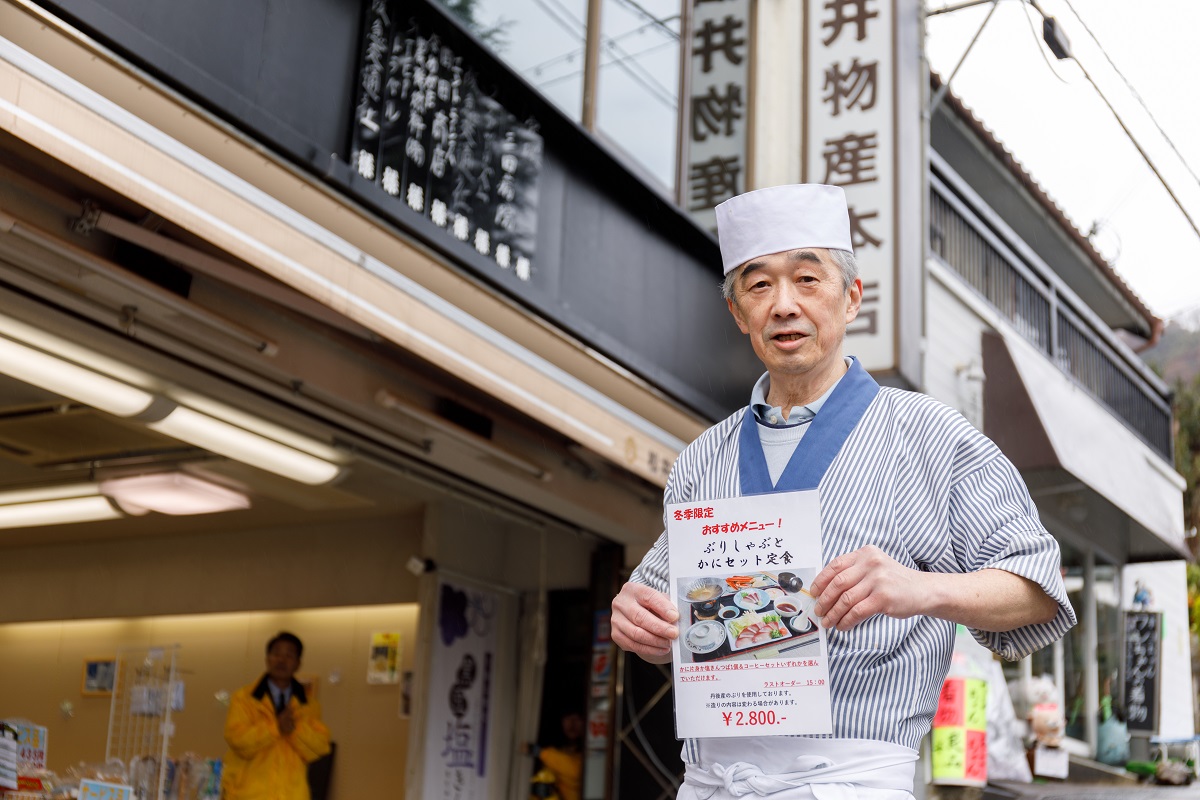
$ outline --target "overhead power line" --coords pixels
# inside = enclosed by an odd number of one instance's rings
[[[578,58],[582,58],[585,53],[585,48],[581,46],[547,59],[523,70],[538,75],[543,71],[562,62],[571,62]],[[648,29],[655,26],[656,22],[647,22],[638,27],[625,32],[616,36],[608,37],[608,41],[620,42],[636,35],[644,33]],[[677,19],[679,15],[674,15],[661,20],[665,22]]]
[[[1175,154],[1196,183],[1200,187],[1200,179],[1170,137],[1159,123],[1140,94],[1115,64],[1099,40],[1069,0],[1063,0],[1066,5],[1095,43],[1113,70],[1124,83],[1127,88],[1140,105],[1163,138]]]
[[[1162,173],[1078,57],[1070,53],[1069,45],[1064,38],[1051,40],[1051,33],[1061,36],[1061,28],[1055,25],[1055,20],[1043,10],[1038,0],[1020,0],[1036,10],[1044,19],[1043,37],[1059,59],[1072,58],[1100,98],[1198,237],[1200,237],[1200,227],[1179,198]],[[999,4],[999,0],[969,0],[930,11],[930,16],[959,10],[988,2],[992,2],[992,8],[950,77],[933,97],[926,112],[927,118],[947,91],[954,76]],[[1068,0],[1064,1],[1114,69],[1137,99],[1160,133],[1194,179],[1200,184],[1200,180],[1151,113],[1140,96],[1125,77],[1116,67],[1101,44]],[[1051,66],[1052,73],[1060,78]]]
[[[603,40],[606,48],[616,53],[617,57],[612,59],[609,63],[616,66],[632,80],[658,101],[669,107],[674,107],[675,99],[673,94],[659,83],[652,74],[621,47],[608,40]],[[533,0],[536,4],[543,8],[552,19],[565,29],[576,35],[586,35],[586,24],[574,17],[571,11],[559,0]],[[543,86],[563,79],[567,76],[560,76],[539,84]]]
[[[1080,61],[1075,59],[1081,71],[1114,117],[1130,141],[1159,181],[1198,237],[1200,237],[1200,227],[1185,207],[1162,173],[1093,78]]]
[[[1056,51],[1056,56],[1061,59],[1070,58],[1075,62],[1084,76],[1086,78],[1143,159],[1198,237],[1200,237],[1200,227],[1181,201],[1162,173],[1105,94],[1078,57],[1068,52],[1060,53]],[[1047,23],[1054,23],[1054,18],[1046,14],[1037,0],[1026,0],[1040,14]],[[1044,30],[1044,38],[1053,46],[1048,37],[1048,25]],[[1093,35],[1093,39],[1103,53],[1103,48]],[[1105,57],[1109,58],[1105,51]]]

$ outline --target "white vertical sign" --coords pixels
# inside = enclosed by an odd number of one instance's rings
[[[716,226],[714,206],[745,191],[748,185],[747,136],[749,111],[750,38],[750,0],[688,0],[691,17],[689,46],[685,50],[686,74],[681,155],[683,170],[680,181],[683,205],[698,224],[712,231]]]
[[[843,186],[849,204],[853,242],[863,281],[863,302],[858,318],[847,330],[847,351],[859,357],[866,369],[882,373],[900,368],[897,313],[902,263],[920,269],[919,231],[922,188],[919,135],[919,93],[910,85],[917,71],[917,62],[910,64],[909,39],[919,35],[918,5],[910,0],[830,0],[805,4],[804,34],[805,44],[802,161],[805,181]],[[905,57],[903,63],[897,58],[898,42]],[[918,303],[905,314],[920,312]]]
[[[426,800],[483,800],[488,797],[491,774],[496,768],[488,747],[490,730],[497,722],[490,711],[494,701],[497,666],[495,630],[499,600],[495,593],[473,586],[461,586],[442,580],[438,589],[438,604],[429,682],[427,736],[422,797]]]

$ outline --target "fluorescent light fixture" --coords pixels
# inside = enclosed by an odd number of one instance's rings
[[[5,374],[52,392],[120,417],[133,417],[147,410],[154,401],[152,394],[73,363],[4,338],[0,338],[0,367]]]
[[[0,528],[19,528],[117,519],[124,515],[100,493],[97,484],[75,484],[67,486],[50,487],[0,493]]]
[[[100,491],[117,503],[122,510],[130,514],[139,515],[152,511],[170,515],[186,515],[215,513],[250,508],[250,500],[245,494],[197,477],[178,472],[166,472],[109,479],[100,483]]]
[[[337,455],[333,448],[262,419],[225,407],[203,398],[197,398],[197,405],[207,404],[205,413],[168,401],[176,407],[158,421],[147,423],[151,429],[201,448],[309,485],[323,484],[335,479],[341,467],[332,461]],[[133,369],[67,343],[52,341],[56,351],[62,349],[62,355],[52,354],[5,337],[31,335],[31,329],[0,315],[0,371],[17,379],[119,417],[134,418],[166,399],[67,359],[83,359],[123,375]]]
[[[320,485],[333,480],[341,470],[338,465],[303,452],[181,405],[159,421],[147,423],[151,429],[201,448],[309,485]]]
[[[177,405],[189,408],[202,414],[228,423],[234,426],[327,461],[339,462],[345,455],[332,446],[299,433],[262,417],[248,413],[220,402],[212,398],[177,388],[168,391],[168,399]]]
[[[152,376],[126,363],[53,334],[41,328],[21,322],[7,315],[0,314],[0,335],[17,342],[74,363],[129,385],[147,387],[153,380]]]

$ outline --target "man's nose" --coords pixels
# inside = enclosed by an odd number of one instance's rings
[[[799,315],[801,311],[798,299],[798,292],[791,282],[783,281],[778,284],[773,296],[772,313],[778,317],[793,317]]]

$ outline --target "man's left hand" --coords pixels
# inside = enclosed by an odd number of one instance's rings
[[[289,705],[283,711],[278,714],[277,719],[278,724],[281,734],[285,736],[289,735],[295,730],[296,722],[293,708]]]
[[[815,612],[825,627],[847,631],[873,615],[884,614],[896,618],[907,618],[923,612],[925,574],[900,564],[873,544],[835,558],[817,575],[810,589],[812,596],[818,599]]]

